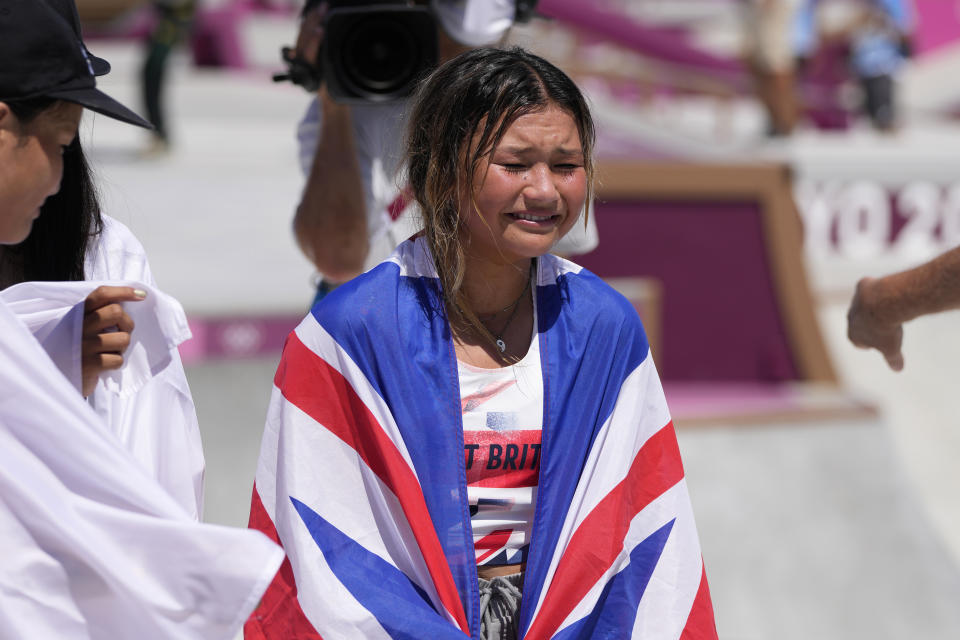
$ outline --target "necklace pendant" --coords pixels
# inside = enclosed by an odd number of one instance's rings
[[[504,341],[499,338],[496,340],[496,344],[499,349],[501,353],[505,353],[506,346]]]

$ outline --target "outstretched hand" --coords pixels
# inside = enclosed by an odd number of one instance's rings
[[[93,392],[101,373],[120,368],[124,362],[123,354],[129,344],[134,326],[133,321],[123,308],[121,302],[134,302],[144,300],[147,292],[129,287],[101,286],[94,290],[85,300],[81,352],[82,356],[81,363],[82,393],[85,398]]]
[[[872,292],[878,280],[871,278],[864,278],[859,281],[847,315],[848,323],[848,338],[858,348],[873,348],[881,352],[891,369],[899,372],[904,366],[902,351],[903,328],[901,323],[884,321],[873,304],[875,297]]]

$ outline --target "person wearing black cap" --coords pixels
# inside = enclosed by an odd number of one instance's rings
[[[125,122],[149,128],[149,124],[129,109],[96,88],[95,74],[110,69],[106,61],[90,55],[79,36],[74,5],[55,0],[51,3],[34,0],[1,0],[0,5],[0,57],[4,62],[0,69],[0,229],[0,245],[16,244],[27,238],[45,200],[59,190],[63,172],[63,154],[75,140],[84,107]],[[102,339],[103,348],[90,370],[94,378],[104,369],[120,367],[125,342],[132,327],[127,316],[120,314],[115,321],[103,325],[100,329],[120,329]],[[115,302],[142,299],[142,295],[130,288],[109,291],[91,310],[99,316],[116,315]]]
[[[4,212],[0,228],[0,244],[14,244],[26,238],[44,200],[58,190],[62,171],[61,152],[76,136],[83,107],[122,121],[149,128],[150,124],[129,109],[96,88],[95,64],[102,68],[105,62],[90,56],[82,42],[65,20],[48,3],[35,0],[1,0],[0,6],[0,84],[0,207]]]
[[[49,352],[53,343],[62,353],[49,353],[53,359],[142,466],[163,486],[194,519],[199,519],[202,507],[204,460],[195,408],[178,353],[172,351],[171,362],[134,393],[110,392],[104,385],[103,375],[123,365],[125,347],[131,339],[132,321],[120,303],[140,300],[143,292],[130,287],[100,286],[86,299],[79,367],[75,367],[75,345],[70,341],[42,343]],[[59,191],[45,200],[28,239],[14,246],[0,247],[0,289],[26,281],[135,281],[156,288],[143,247],[123,224],[100,212],[96,191],[78,136],[62,150],[63,176]],[[79,19],[73,0],[40,0],[59,14],[71,27],[96,77],[110,72],[109,62],[90,53],[82,43]],[[15,114],[31,116],[30,121],[42,125],[45,112],[58,104],[46,97],[9,101]],[[122,113],[125,120],[142,126],[147,124],[132,112]],[[158,420],[158,407],[163,407],[163,420]]]
[[[0,476],[0,546],[5,552],[0,568],[0,638],[155,639],[232,640],[282,560],[282,552],[260,533],[197,523],[141,466],[75,391],[8,304],[5,297],[0,297]],[[0,245],[22,242],[46,199],[58,189],[63,168],[62,151],[73,143],[84,107],[130,123],[143,124],[138,116],[96,89],[94,61],[69,22],[45,0],[0,0]]]

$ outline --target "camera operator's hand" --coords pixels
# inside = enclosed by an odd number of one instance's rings
[[[323,1],[305,12],[301,21],[296,43],[293,53],[315,67],[318,61],[318,57],[324,34],[323,23],[329,8],[329,2]]]

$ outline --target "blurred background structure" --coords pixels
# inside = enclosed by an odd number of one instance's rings
[[[905,326],[905,371],[893,374],[877,353],[856,351],[846,340],[845,313],[857,279],[913,266],[960,242],[960,2],[954,0],[540,0],[538,10],[548,18],[513,30],[510,38],[565,67],[589,94],[599,125],[598,250],[577,259],[633,299],[647,327],[679,433],[722,639],[960,638],[960,420],[954,382],[960,375],[960,333],[955,312],[917,320]],[[206,520],[244,525],[272,375],[284,336],[306,311],[313,294],[312,269],[294,243],[290,225],[303,180],[298,168],[294,128],[310,97],[297,87],[271,83],[280,47],[295,38],[298,0],[208,0],[197,3],[188,34],[167,53],[165,105],[170,145],[163,154],[140,132],[88,114],[84,131],[98,130],[88,145],[104,192],[105,212],[127,224],[145,245],[160,286],[183,302],[195,336],[181,348],[197,405],[207,462]],[[137,103],[148,38],[158,24],[153,2],[78,0],[90,49],[114,63],[101,84],[124,102]]]

